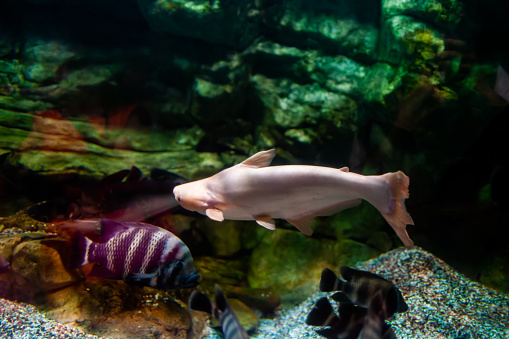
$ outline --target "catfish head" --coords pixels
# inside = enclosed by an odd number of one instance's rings
[[[181,206],[189,211],[198,212],[206,216],[206,211],[214,206],[214,197],[209,191],[206,186],[205,179],[197,181],[187,183],[176,186],[173,190],[174,197]]]

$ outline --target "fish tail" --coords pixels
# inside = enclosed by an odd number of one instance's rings
[[[337,323],[340,319],[335,313],[327,297],[323,297],[317,301],[312,309],[308,315],[306,320],[306,324],[314,326],[332,326]]]
[[[397,171],[399,172],[387,173],[381,176],[389,182],[392,189],[391,213],[382,213],[383,216],[391,226],[407,248],[413,248],[413,242],[410,238],[406,230],[406,225],[413,225],[414,223],[410,215],[407,211],[405,205],[405,201],[409,196],[409,178],[401,171]]]
[[[210,315],[212,315],[213,307],[211,302],[209,298],[204,294],[196,290],[194,290],[189,299],[188,304],[189,309],[196,311],[201,311],[206,313]]]
[[[319,287],[321,292],[328,292],[341,290],[343,283],[344,282],[340,279],[338,277],[333,271],[327,268],[324,268],[321,275],[320,285]]]
[[[78,268],[88,264],[89,263],[88,258],[89,249],[92,241],[79,232],[75,232],[71,239],[71,249],[68,260],[68,266],[71,268]]]

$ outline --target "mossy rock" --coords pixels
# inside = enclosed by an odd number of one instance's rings
[[[162,32],[177,36],[201,40],[210,43],[239,48],[245,47],[260,34],[256,20],[250,19],[250,10],[254,8],[254,1],[246,0],[230,2],[226,1],[198,1],[164,0],[158,1],[138,0],[139,7],[151,28],[157,32]]]
[[[341,239],[337,240],[309,237],[297,231],[278,229],[273,232],[267,233],[260,243],[253,251],[249,268],[248,279],[249,285],[253,288],[272,287],[281,294],[282,303],[291,303],[301,301],[318,289],[321,272],[326,267],[336,270],[339,265],[353,266],[355,263],[375,257],[379,252],[363,244],[349,239]]]

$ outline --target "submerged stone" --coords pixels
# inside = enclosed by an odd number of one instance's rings
[[[208,43],[221,44],[237,48],[246,46],[260,34],[257,22],[253,19],[252,12],[255,8],[255,2],[251,0],[245,0],[232,2],[224,1],[198,1],[164,0],[158,1],[138,0],[139,7],[151,28],[157,32],[162,32],[178,36],[202,40]]]
[[[311,2],[303,0],[301,1],[280,1],[268,8],[266,23],[278,40],[291,45],[297,46],[303,49],[315,49],[325,51],[332,54],[341,54],[372,61],[377,41],[377,28],[379,20],[380,7],[378,1],[371,0],[367,2],[360,3],[348,0],[332,2],[328,1],[319,1]]]
[[[33,290],[50,291],[67,286],[79,280],[79,276],[75,274],[71,274],[63,265],[60,259],[60,254],[54,249],[42,244],[38,241],[27,241],[15,247],[13,251],[11,264],[12,270],[18,273],[30,282]]]
[[[356,263],[376,256],[377,252],[367,246],[352,240],[346,239],[337,240],[309,237],[297,231],[278,229],[265,235],[262,241],[254,250],[251,257],[248,278],[249,285],[254,288],[273,288],[281,293],[281,300],[283,304],[301,301],[310,295],[316,288],[316,284],[324,267],[334,268],[343,265],[351,266]]]

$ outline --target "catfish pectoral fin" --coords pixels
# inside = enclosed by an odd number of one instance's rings
[[[216,209],[208,208],[205,213],[210,219],[221,222],[224,220],[224,216],[222,211],[218,209]]]

